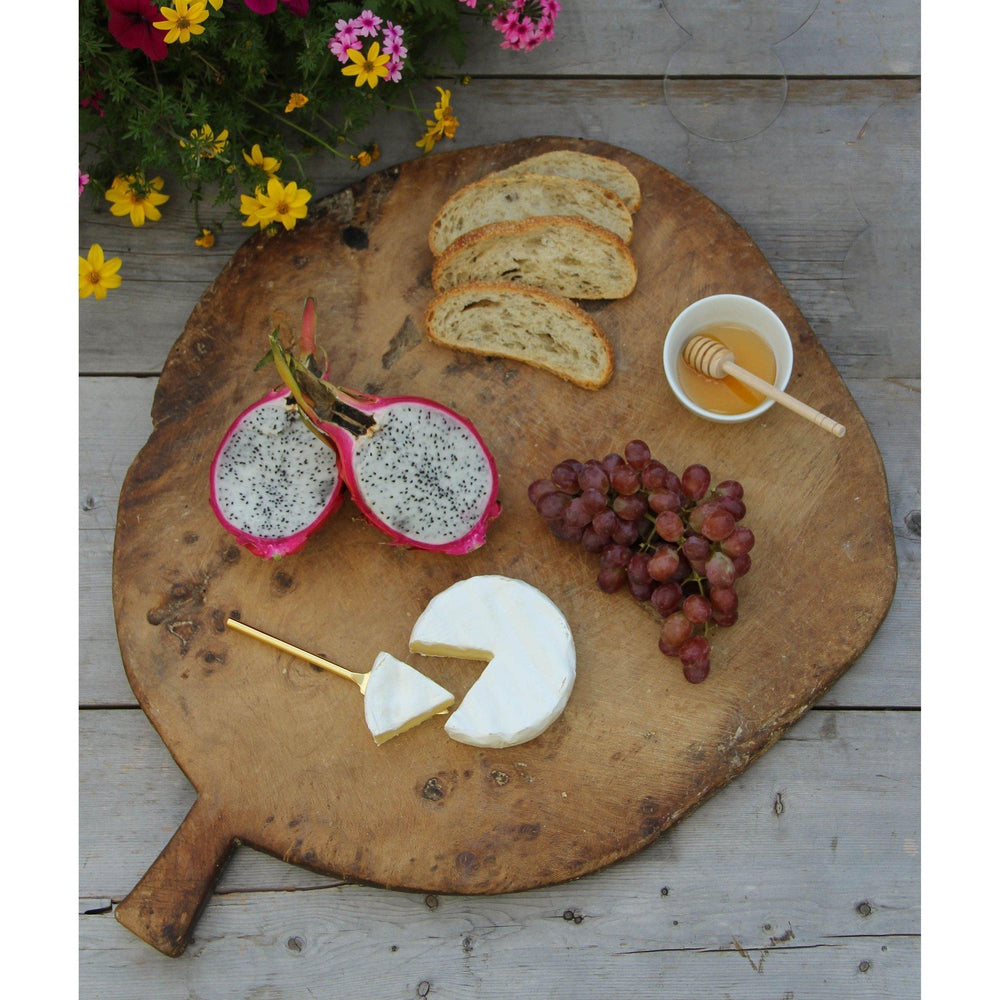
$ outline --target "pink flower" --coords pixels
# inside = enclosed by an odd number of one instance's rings
[[[81,171],[79,171],[79,194],[81,197],[85,186],[89,183],[90,179],[89,174],[84,173]]]
[[[354,19],[354,24],[358,33],[362,37],[375,37],[382,23],[382,19],[374,14],[371,10],[364,10],[358,17]]]
[[[386,21],[382,31],[387,48],[392,41],[401,41],[403,36],[403,29],[395,25],[390,21]]]
[[[398,83],[401,79],[402,61],[400,57],[392,56],[386,64],[386,68],[388,72],[386,79],[392,82]]]
[[[153,22],[161,18],[159,8],[154,0],[106,0],[106,5],[109,12],[108,28],[112,36],[125,48],[142,50],[153,62],[165,59],[168,53],[164,33],[153,27]]]
[[[407,47],[403,45],[401,39],[394,37],[390,40],[387,36],[383,48],[383,52],[387,52],[396,59],[401,62],[407,56],[408,52]]]
[[[274,13],[277,7],[277,0],[244,0],[247,7],[252,11],[258,14],[269,14]],[[293,14],[300,17],[306,17],[309,7],[309,0],[282,0]]]

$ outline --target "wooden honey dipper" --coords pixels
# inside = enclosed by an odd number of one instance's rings
[[[736,364],[734,352],[712,337],[696,334],[685,343],[682,353],[683,360],[696,371],[710,378],[721,379],[727,374],[756,390],[763,395],[781,404],[838,437],[843,437],[846,431],[844,426]]]

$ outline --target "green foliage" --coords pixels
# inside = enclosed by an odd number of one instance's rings
[[[322,148],[344,158],[361,149],[357,138],[379,110],[391,106],[411,106],[416,115],[415,139],[431,111],[418,109],[409,87],[439,72],[447,62],[460,63],[465,53],[465,33],[508,5],[495,2],[490,10],[471,10],[457,0],[373,0],[366,4],[312,0],[307,17],[295,17],[282,2],[272,15],[257,15],[240,0],[227,0],[218,12],[210,7],[203,33],[170,45],[165,59],[154,61],[140,50],[124,48],[108,31],[108,10],[103,0],[79,0],[80,167],[91,176],[90,189],[99,199],[117,175],[171,175],[180,180],[197,203],[207,188],[235,211],[241,193],[250,193],[266,180],[262,170],[247,163],[242,153],[258,143],[265,155],[282,160],[281,179],[310,186],[303,164],[308,154]],[[356,87],[328,46],[338,20],[356,18],[365,8],[403,28],[408,53],[399,83],[381,81],[376,88]],[[216,136],[226,129],[229,142],[214,155],[191,137],[207,125]],[[285,110],[292,92],[306,95],[309,102],[289,113]]]

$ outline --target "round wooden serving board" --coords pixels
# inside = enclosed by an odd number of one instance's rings
[[[154,431],[127,474],[120,500],[113,568],[114,607],[125,670],[141,706],[198,792],[196,804],[162,854],[117,911],[120,920],[164,953],[178,955],[229,851],[239,842],[321,872],[389,887],[446,893],[501,893],[554,883],[594,871],[643,847],[753,761],[839,677],[870,641],[891,602],[897,569],[885,478],[877,447],[850,394],[798,309],[746,232],[704,196],[659,166],[621,149],[572,139],[539,138],[423,158],[380,173],[315,205],[293,231],[255,235],[237,252],[196,308],[165,364],[152,411]],[[430,396],[473,419],[496,458],[504,509],[480,551],[459,558],[389,546],[348,501],[297,555],[266,562],[239,548],[215,520],[209,504],[209,465],[232,418],[278,382],[274,369],[254,371],[275,325],[294,336],[307,295],[318,300],[318,339],[331,355],[331,381],[370,392]],[[632,243],[640,280],[630,298],[590,308],[613,344],[618,368],[607,387],[590,392],[523,365],[452,352],[424,339],[421,318],[432,295],[427,230],[440,205],[459,187],[522,158],[555,148],[579,149],[621,160],[639,178],[643,196]],[[564,458],[604,457],[639,436],[676,472],[694,461],[745,485],[749,524],[757,536],[752,573],[739,581],[740,621],[714,635],[710,678],[694,686],[657,650],[658,620],[625,592],[608,597],[596,588],[597,558],[552,536],[526,499],[526,486]],[[225,629],[229,614],[358,671],[368,670],[380,649],[406,660],[462,698],[482,664],[408,654],[409,629],[430,598],[457,580],[487,572],[521,578],[553,598],[572,626],[579,660],[576,685],[564,714],[535,741],[509,749],[481,750],[448,740],[440,716],[378,748],[367,729],[357,687]],[[672,397],[661,367],[662,340],[671,321],[689,302],[719,291],[751,295],[775,309],[790,331],[797,354],[789,391],[847,426],[846,438],[836,439],[776,405],[756,422],[726,427],[697,419]]]

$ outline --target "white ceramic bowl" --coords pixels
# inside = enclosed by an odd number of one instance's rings
[[[790,337],[784,324],[772,310],[756,299],[734,294],[719,294],[698,300],[685,308],[672,323],[665,338],[663,353],[664,370],[672,390],[680,402],[692,412],[706,419],[722,423],[739,423],[757,418],[774,404],[773,400],[767,399],[756,407],[744,413],[732,414],[715,413],[698,405],[685,394],[677,376],[677,366],[682,363],[682,348],[692,336],[710,325],[718,323],[736,323],[752,328],[764,338],[773,352],[776,363],[776,386],[783,390],[787,387],[793,364],[793,349]]]

